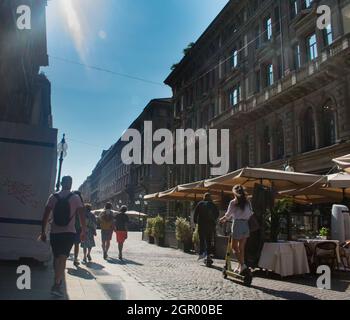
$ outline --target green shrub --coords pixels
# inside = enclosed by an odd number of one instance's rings
[[[190,223],[184,218],[177,218],[175,225],[176,225],[176,238],[178,241],[185,242],[189,242],[192,238],[192,231]]]
[[[194,233],[193,231],[192,242],[195,244],[193,245],[199,246],[200,241],[199,238],[198,226],[197,224]]]
[[[328,228],[322,227],[324,228],[321,228],[319,232],[319,236],[324,237],[328,237],[330,233],[330,230]]]
[[[145,233],[149,236],[154,236],[153,231],[154,222],[154,218],[149,218],[148,217],[146,226],[145,231]]]
[[[153,223],[152,232],[154,237],[158,239],[160,239],[164,238],[165,232],[165,222],[163,218],[159,215],[156,217],[152,219],[154,219]]]

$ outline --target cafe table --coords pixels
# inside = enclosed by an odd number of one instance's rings
[[[264,270],[271,271],[283,277],[297,275],[302,275],[310,273],[310,271],[305,248],[304,243],[300,242],[290,241],[281,242],[265,243],[263,247],[259,262],[259,267]]]
[[[307,244],[314,254],[315,250],[315,248],[318,243],[328,242],[332,242],[336,244],[336,251],[338,263],[341,263],[340,252],[340,242],[337,240],[333,240],[315,239],[310,239],[304,238],[306,239],[298,239],[298,241],[302,242]]]

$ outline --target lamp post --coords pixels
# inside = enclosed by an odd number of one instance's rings
[[[59,158],[59,168],[57,181],[56,186],[56,192],[58,192],[60,188],[61,172],[63,160],[66,157],[67,153],[68,146],[65,140],[65,135],[64,133],[61,141],[57,146],[57,151]]]

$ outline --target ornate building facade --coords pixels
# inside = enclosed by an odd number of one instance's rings
[[[326,173],[332,166],[331,158],[350,153],[350,75],[350,0],[335,1],[297,0],[280,1],[270,0],[231,0],[173,70],[165,81],[173,90],[175,129],[180,128],[230,129],[230,171],[249,166],[282,169],[288,161],[296,171],[314,173]],[[209,178],[209,166],[199,165],[173,165],[168,172],[168,187]],[[331,24],[322,30],[317,27],[317,9],[322,3],[331,7]]]

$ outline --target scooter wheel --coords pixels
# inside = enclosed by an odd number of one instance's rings
[[[244,277],[244,284],[245,286],[250,287],[252,282],[253,277],[252,276],[250,273],[248,274]]]

